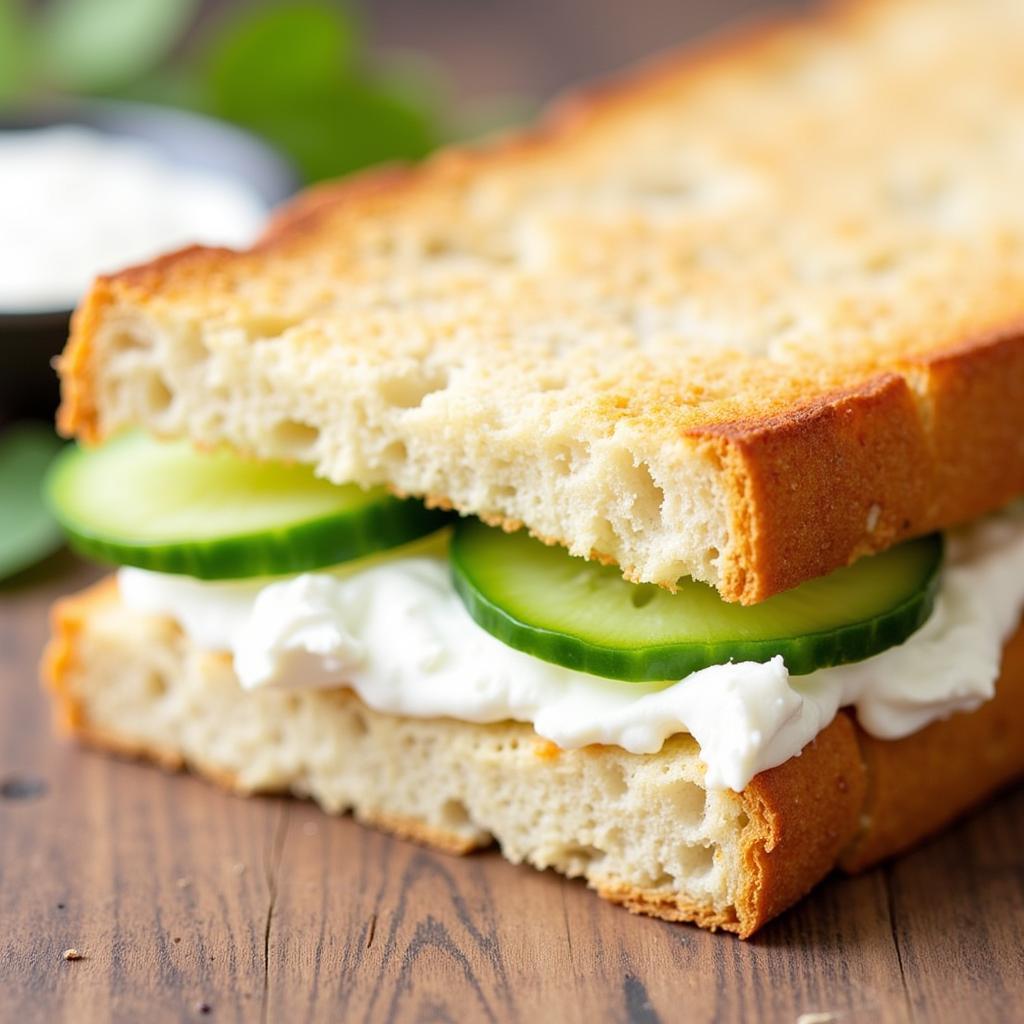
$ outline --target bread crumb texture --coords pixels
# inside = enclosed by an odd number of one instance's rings
[[[389,170],[318,188],[286,207],[252,252],[195,248],[98,281],[75,316],[73,337],[62,361],[62,429],[94,441],[130,424],[266,457],[306,461],[335,482],[381,483],[568,546],[574,554],[615,560],[630,579],[670,584],[687,573],[715,585],[728,599],[753,602],[901,539],[982,514],[1024,489],[1024,5],[1015,0],[866,0],[834,6],[810,20],[773,25],[666,59],[562,103],[533,129],[483,145],[445,151],[413,170]]]

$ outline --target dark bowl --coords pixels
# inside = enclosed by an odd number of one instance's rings
[[[265,202],[268,210],[293,194],[300,183],[296,171],[279,153],[257,137],[230,124],[196,114],[144,104],[101,101],[48,106],[27,112],[0,116],[0,132],[70,124],[88,127],[106,134],[144,140],[174,164],[214,172],[246,182]],[[51,364],[66,342],[71,309],[0,313],[0,423],[26,417],[52,418],[58,401],[58,383]]]

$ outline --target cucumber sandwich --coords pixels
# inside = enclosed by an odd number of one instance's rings
[[[97,281],[79,309],[61,364],[61,430],[76,439],[51,472],[46,495],[76,549],[113,567],[105,582],[59,603],[44,670],[62,723],[85,742],[196,770],[241,792],[294,791],[408,838],[460,853],[495,842],[510,859],[584,878],[602,896],[640,913],[749,935],[837,867],[856,871],[906,848],[1024,771],[1024,511],[1014,501],[1024,493],[1024,192],[1024,151],[999,142],[1024,116],[1019,61],[1024,15],[995,0],[884,0],[775,30],[694,63],[682,56],[554,113],[528,147],[512,139],[447,154],[370,186],[332,184],[295,199],[252,252],[193,248]],[[993,123],[980,135],[961,116],[966,95]],[[827,90],[816,79],[825,52],[841,83]],[[907,103],[882,102],[892,84]]]

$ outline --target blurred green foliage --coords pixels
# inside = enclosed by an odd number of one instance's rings
[[[43,480],[49,464],[62,445],[51,427],[27,423],[6,429],[0,437],[0,567],[0,580],[20,571],[59,548],[63,542],[63,533],[46,506],[42,493]]]
[[[196,0],[51,0],[41,10],[35,29],[39,73],[63,90],[88,92],[115,89],[147,73],[165,56],[189,25],[199,5]]]
[[[370,64],[357,17],[341,0],[241,0],[225,5],[214,20],[193,29],[202,4],[197,0],[54,0],[33,5],[23,0],[0,0],[0,106],[22,106],[51,96],[84,95],[163,102],[228,119],[264,136],[289,155],[309,182],[335,176],[382,160],[419,158],[444,139],[444,91],[438,76],[423,72],[422,65],[383,69]]]
[[[354,21],[341,15],[338,7],[316,2],[292,3],[257,9],[212,39],[203,58],[200,78],[205,109],[260,132],[286,150],[312,180],[387,159],[420,157],[440,141],[439,124],[429,108],[393,77],[386,80],[367,74],[360,61],[361,43]]]
[[[27,32],[23,14],[16,0],[0,0],[0,102],[6,98],[18,96],[26,76],[29,54],[26,46]]]

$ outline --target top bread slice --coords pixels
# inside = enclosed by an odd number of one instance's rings
[[[726,599],[752,603],[899,540],[977,516],[1024,492],[1024,5],[1019,0],[871,0],[833,7],[810,20],[766,26],[645,69],[615,84],[565,102],[534,129],[471,148],[448,149],[415,169],[389,170],[313,190],[284,210],[251,252],[193,248],[97,281],[77,314],[63,359],[62,430],[93,441],[131,423],[264,457],[307,461],[332,480],[381,483],[619,564],[628,578],[670,585],[686,573],[715,585]]]

